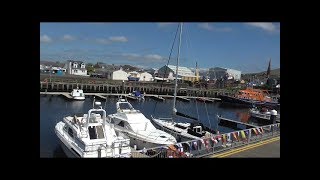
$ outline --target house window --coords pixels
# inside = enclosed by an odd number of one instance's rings
[[[82,70],[83,73],[86,71]]]
[[[74,70],[74,73],[78,73],[78,70]]]
[[[78,66],[77,65],[79,64],[75,63],[73,64],[73,68],[77,68]]]

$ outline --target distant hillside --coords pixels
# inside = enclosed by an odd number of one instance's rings
[[[267,73],[266,71],[262,71],[264,72],[254,73],[244,74],[242,75],[242,79],[248,79],[253,76],[256,76],[256,78],[265,78]],[[274,69],[270,71],[270,77],[273,78],[280,78],[280,68],[276,68],[278,69]]]

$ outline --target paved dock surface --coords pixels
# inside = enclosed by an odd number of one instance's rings
[[[271,139],[252,144],[225,152],[215,155],[214,155],[210,157],[217,158],[280,158],[280,137],[276,137]]]

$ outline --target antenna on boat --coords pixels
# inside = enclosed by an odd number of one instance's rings
[[[95,95],[94,97],[93,104],[92,108],[93,107],[94,110],[95,99]]]
[[[180,27],[179,42],[178,50],[177,61],[176,68],[175,83],[174,93],[173,108],[173,115],[175,115],[177,111],[176,107],[176,103],[177,89],[177,85],[178,73],[179,59],[180,53],[181,43],[181,39],[182,31],[183,23],[180,23]]]
[[[106,108],[107,98],[108,97],[107,95],[105,101],[104,110]]]

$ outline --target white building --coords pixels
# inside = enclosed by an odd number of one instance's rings
[[[127,81],[128,79],[128,73],[126,73],[126,72],[122,70],[122,68],[119,70],[115,71],[111,73],[111,79],[114,80],[122,80]]]
[[[240,80],[241,78],[241,71],[236,70],[232,69],[227,69],[226,73],[227,72],[229,76],[230,77],[231,77],[235,80]]]
[[[219,79],[223,78],[224,79],[229,79],[240,80],[241,78],[241,71],[236,70],[227,68],[216,67],[214,68],[210,68],[209,71],[210,79]]]
[[[139,81],[153,81],[153,77],[150,73],[146,72],[144,72],[140,74],[140,78]]]
[[[88,76],[87,73],[87,71],[85,67],[85,63],[81,61],[76,61],[68,60],[65,66],[65,67],[67,70],[67,74],[74,75]]]
[[[198,78],[199,77],[195,75],[195,72],[192,72],[191,69],[190,69],[186,67],[180,67],[179,65],[178,72],[178,79],[180,79],[180,78],[185,81],[191,81],[193,82],[197,80]],[[170,65],[166,66],[164,66],[159,69],[158,72],[158,76],[161,77],[168,77],[168,79],[170,79],[175,78],[176,68],[176,66]]]

